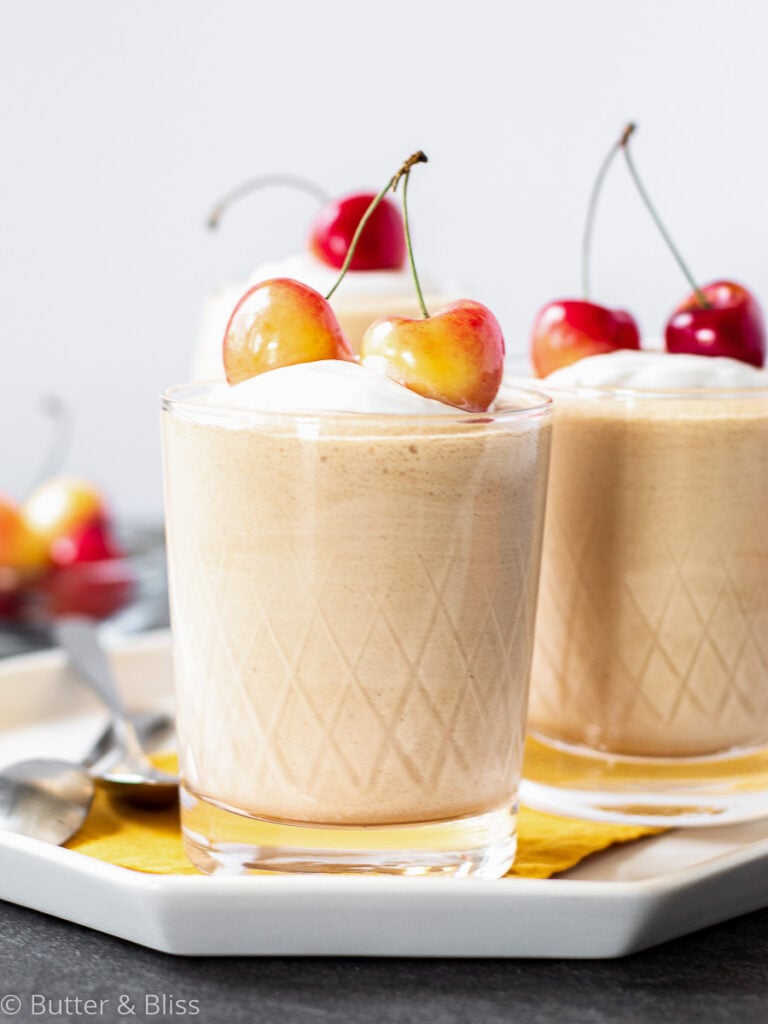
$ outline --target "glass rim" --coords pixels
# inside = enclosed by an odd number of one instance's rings
[[[739,387],[726,387],[650,388],[610,385],[589,385],[548,383],[545,378],[534,378],[537,387],[554,397],[583,397],[646,400],[666,399],[691,400],[714,400],[768,398],[768,385],[756,387],[745,386]],[[508,374],[504,379],[505,383],[514,388],[518,387],[516,382],[526,379]]]
[[[310,421],[351,423],[357,421],[367,423],[407,424],[424,423],[438,426],[450,423],[465,425],[513,421],[518,419],[533,418],[552,413],[555,399],[542,388],[523,386],[502,381],[501,389],[506,395],[523,399],[528,404],[483,412],[471,412],[447,406],[445,414],[361,412],[314,409],[277,410],[253,408],[249,406],[211,403],[202,397],[207,390],[223,382],[219,380],[207,380],[174,385],[163,390],[160,395],[162,411],[183,411],[193,415],[205,412],[214,417],[236,414],[249,417],[255,421],[275,420],[279,422]]]

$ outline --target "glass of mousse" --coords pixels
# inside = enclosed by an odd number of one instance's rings
[[[768,814],[768,373],[732,359],[650,352],[624,351],[586,358],[550,375],[545,382],[555,400],[554,434],[531,691],[530,726],[523,791],[526,802],[543,809],[593,818],[679,825],[722,824]]]
[[[502,389],[490,411],[473,415],[421,396],[357,363],[327,360],[273,369],[236,385],[192,385],[169,390],[162,399],[168,540],[177,695],[183,837],[188,855],[202,872],[309,871],[500,877],[513,861],[551,429],[551,403],[542,393]]]

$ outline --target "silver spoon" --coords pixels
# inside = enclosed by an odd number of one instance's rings
[[[34,759],[13,764],[0,771],[0,828],[59,846],[74,835],[86,820],[95,792],[95,782],[86,768],[69,762],[50,759]]]
[[[89,753],[80,764],[52,759],[32,759],[9,765],[0,771],[0,830],[10,831],[56,845],[64,844],[80,829],[89,813],[95,792],[95,782],[91,773],[109,754],[115,738],[111,722]],[[137,728],[146,736],[168,726],[168,717],[160,714],[137,716]]]
[[[173,802],[178,799],[178,778],[154,767],[145,754],[134,727],[125,709],[108,660],[99,640],[97,624],[91,619],[79,616],[62,616],[53,621],[54,636],[67,655],[71,666],[86,685],[105,703],[112,715],[111,721],[119,757],[107,770],[98,773],[98,781],[111,795],[135,804],[159,806]]]

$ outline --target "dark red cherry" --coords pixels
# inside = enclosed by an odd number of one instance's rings
[[[709,305],[704,307],[696,293],[692,293],[676,308],[665,328],[666,347],[668,352],[730,357],[761,367],[765,364],[766,338],[764,321],[760,307],[753,295],[741,285],[727,281],[717,281],[700,288],[701,292]]]
[[[342,267],[355,232],[363,216],[375,197],[375,193],[359,193],[333,200],[322,207],[312,223],[308,243],[309,252],[335,270]],[[402,217],[398,208],[386,197],[373,211],[360,237],[349,268],[354,271],[399,270],[404,266],[406,255],[405,237]]]

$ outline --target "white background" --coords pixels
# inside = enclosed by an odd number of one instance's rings
[[[260,260],[299,250],[312,208],[311,200],[281,190],[245,201],[212,237],[202,227],[209,207],[221,193],[251,175],[280,169],[309,176],[334,192],[378,187],[412,149],[424,148],[431,164],[416,169],[410,191],[418,259],[425,271],[458,278],[498,313],[512,353],[525,350],[531,317],[546,300],[579,292],[579,238],[591,179],[606,149],[628,118],[640,122],[634,156],[697,276],[743,279],[768,303],[768,146],[766,130],[768,12],[757,0],[701,0],[472,2],[236,0],[65,0],[0,0],[0,433],[0,489],[23,493],[45,448],[46,424],[38,409],[40,395],[54,390],[76,408],[77,430],[67,469],[100,481],[123,517],[151,519],[161,515],[161,480],[156,396],[162,387],[188,378],[192,342],[205,289],[220,280],[247,275]],[[598,222],[593,278],[596,299],[632,308],[647,334],[659,334],[667,312],[688,291],[617,163]]]

